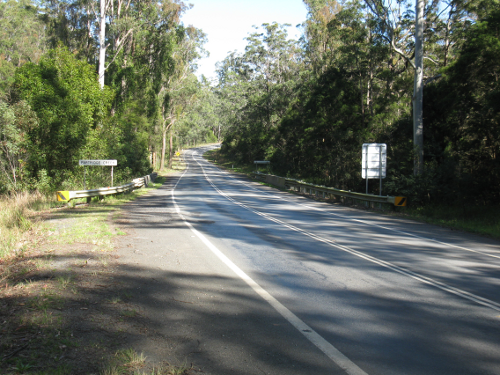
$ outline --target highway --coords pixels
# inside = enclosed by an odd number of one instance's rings
[[[282,327],[283,331],[262,330],[262,343],[271,341],[285,357],[266,365],[263,358],[254,358],[260,371],[238,366],[235,359],[233,373],[304,374],[355,374],[359,375],[420,374],[500,374],[500,245],[498,241],[386,215],[316,201],[255,183],[222,170],[203,159],[202,155],[209,147],[187,150],[183,155],[188,167],[162,197],[172,215],[177,215],[175,230],[183,229],[201,261],[197,267],[210,269],[197,272],[232,280],[227,283],[247,294],[254,302],[239,306],[241,299],[225,295],[229,301],[218,308],[244,309],[249,315],[253,305],[256,309],[252,324]],[[294,358],[301,363],[294,371],[284,363],[294,362]],[[268,312],[260,314],[264,304]],[[249,332],[239,335],[242,341]],[[237,328],[245,324],[232,322]],[[301,357],[314,358],[309,362]]]

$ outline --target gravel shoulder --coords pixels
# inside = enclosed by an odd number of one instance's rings
[[[159,337],[152,327],[146,310],[134,300],[135,286],[127,276],[120,259],[117,244],[119,239],[128,235],[119,228],[124,220],[121,216],[123,206],[94,201],[91,205],[53,210],[41,214],[32,239],[36,238],[36,244],[14,258],[0,262],[0,373],[9,374],[191,374],[199,371],[186,362],[175,361],[171,355],[155,362],[142,352],[144,342],[150,340],[161,343],[168,351],[171,346],[166,338]]]

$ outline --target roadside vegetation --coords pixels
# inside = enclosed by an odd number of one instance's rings
[[[288,39],[286,26],[268,22],[249,35],[244,53],[231,52],[218,66],[216,83],[195,75],[197,60],[204,56],[205,33],[194,26],[184,26],[182,16],[191,6],[176,0],[122,2],[102,0],[103,8],[79,1],[8,0],[0,2],[0,252],[0,367],[9,373],[67,374],[77,372],[140,373],[141,348],[120,348],[121,335],[147,325],[126,293],[118,293],[113,283],[113,239],[124,231],[112,223],[120,205],[148,190],[92,202],[89,206],[59,207],[53,200],[54,191],[81,189],[84,178],[89,189],[109,185],[109,169],[78,167],[80,159],[116,159],[115,186],[154,171],[176,170],[175,155],[183,148],[203,143],[222,142],[221,150],[208,156],[236,172],[249,173],[254,170],[253,160],[270,160],[274,174],[347,190],[364,191],[360,170],[362,143],[387,143],[388,147],[388,174],[383,193],[408,197],[409,206],[397,212],[419,220],[500,238],[500,85],[500,7],[497,0],[428,1],[425,9],[424,52],[423,149],[414,143],[414,89],[416,80],[415,21],[412,2],[397,2],[399,9],[389,9],[383,0],[303,0],[308,10],[300,41]],[[147,364],[149,373],[187,373],[189,366],[177,369],[167,364]],[[378,182],[370,181],[370,192],[378,193]],[[89,367],[77,368],[79,359]],[[81,330],[76,338],[72,326]]]
[[[400,211],[401,213],[414,219],[433,224],[477,234],[488,236],[493,238],[500,239],[500,219],[498,214],[500,211],[500,206],[496,203],[489,206],[467,205],[437,205],[435,206],[429,205],[422,207],[410,207]]]
[[[5,374],[31,373],[36,374],[184,374],[190,366],[178,367],[165,363],[152,363],[142,357],[140,348],[126,347],[128,335],[145,335],[148,322],[133,303],[129,294],[114,283],[115,260],[112,254],[115,238],[126,233],[117,225],[120,206],[149,191],[144,189],[116,197],[93,199],[90,205],[73,202],[68,206],[55,202],[55,192],[59,190],[82,190],[85,179],[87,189],[110,185],[109,167],[80,168],[79,159],[115,159],[114,185],[119,185],[157,170],[162,175],[181,168],[174,155],[188,144],[217,141],[221,133],[208,122],[198,121],[189,111],[204,111],[200,100],[212,95],[207,84],[195,76],[196,62],[203,54],[204,33],[194,27],[185,27],[180,19],[189,6],[175,0],[129,2],[125,8],[121,2],[103,1],[104,7],[77,1],[40,2],[28,0],[7,0],[0,3],[0,373]],[[154,187],[158,187],[164,181],[160,178]]]
[[[18,253],[22,253],[27,246],[33,244],[36,240],[37,233],[41,230],[36,215],[40,212],[56,206],[55,197],[49,197],[37,192],[33,193],[24,192],[10,196],[5,196],[0,198],[0,237],[2,240],[0,243],[0,260]]]
[[[212,120],[204,102],[213,96],[207,82],[198,80],[195,74],[197,60],[205,54],[203,47],[205,36],[198,28],[184,26],[181,19],[190,6],[175,0],[150,1],[146,0],[131,2],[125,7],[107,0],[104,8],[76,1],[35,2],[30,0],[7,0],[0,3],[0,196],[39,191],[44,194],[58,190],[79,190],[85,177],[88,188],[107,186],[109,182],[109,168],[80,168],[79,159],[117,159],[113,182],[120,184],[155,170],[171,168],[175,153],[185,146],[203,142],[213,142],[220,139],[220,132]]]

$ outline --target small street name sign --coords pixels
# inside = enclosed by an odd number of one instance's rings
[[[82,166],[117,166],[117,160],[79,160],[79,165]]]

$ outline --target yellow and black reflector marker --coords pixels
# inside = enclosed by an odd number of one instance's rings
[[[407,198],[405,197],[395,197],[395,200],[394,205],[397,206],[406,206],[407,204]]]
[[[70,199],[70,192],[68,191],[58,191],[57,194],[57,200],[60,201],[69,201]]]

